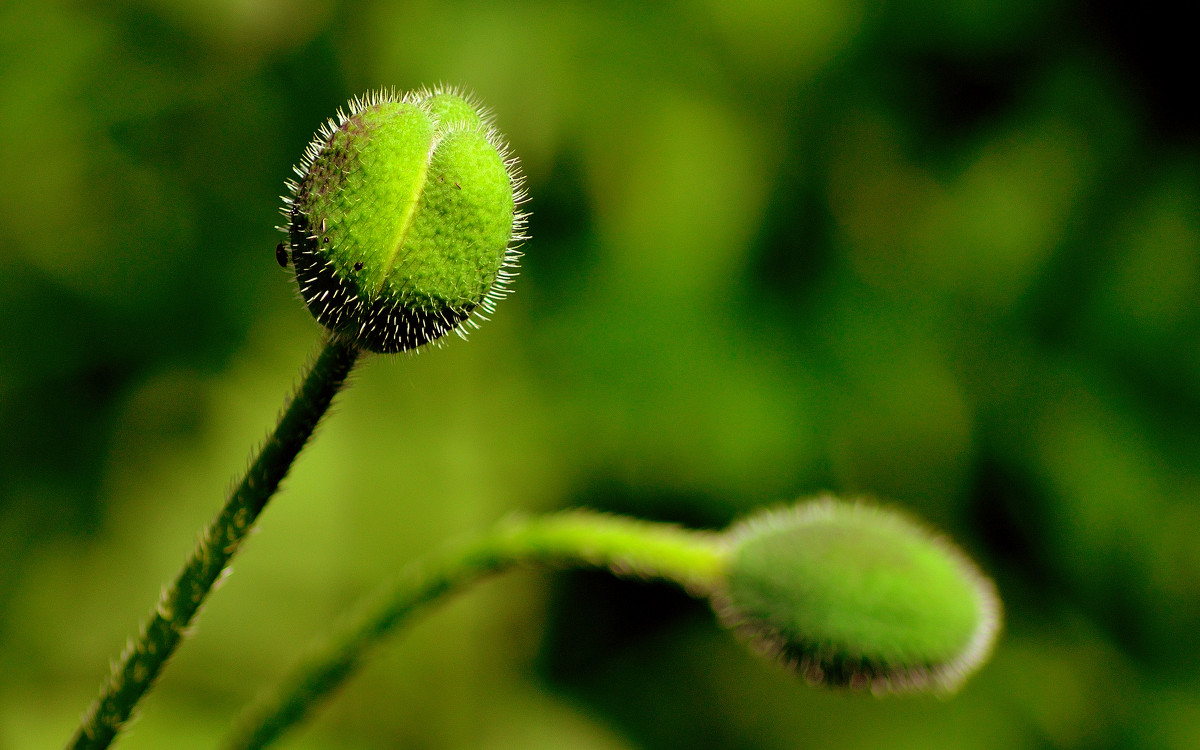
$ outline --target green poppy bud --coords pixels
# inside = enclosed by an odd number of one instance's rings
[[[1000,604],[992,583],[951,542],[927,531],[902,514],[870,505],[823,499],[793,508],[771,511],[750,518],[731,529],[726,585],[714,597],[714,605],[724,622],[746,634],[759,649],[802,674],[809,682],[871,689],[876,692],[953,691],[989,656],[1000,627]]]
[[[515,274],[525,216],[517,207],[525,200],[518,164],[480,106],[471,98],[449,87],[405,93],[378,92],[356,99],[319,129],[296,171],[300,180],[287,182],[292,197],[285,198],[288,242],[279,259],[285,264],[290,259],[301,295],[313,316],[327,328],[369,350],[386,354],[414,349],[454,331],[463,336],[463,325],[491,312]]]

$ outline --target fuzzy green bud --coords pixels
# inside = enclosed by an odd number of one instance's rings
[[[953,691],[989,656],[999,629],[1000,605],[993,585],[958,549],[903,515],[876,506],[823,499],[792,508],[767,512],[750,518],[731,529],[726,585],[714,597],[714,605],[724,622],[749,636],[754,645],[815,683],[871,689],[876,692]]]
[[[320,129],[296,170],[300,181],[287,183],[292,195],[285,199],[288,241],[280,262],[291,260],[301,295],[313,316],[328,329],[370,351],[390,353],[414,349],[454,331],[463,335],[463,324],[492,311],[514,274],[525,216],[516,209],[524,199],[517,162],[476,101],[455,90],[439,88],[398,95],[380,91],[355,100]]]

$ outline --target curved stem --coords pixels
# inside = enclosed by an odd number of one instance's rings
[[[72,750],[99,750],[108,746],[127,722],[140,698],[148,691],[182,638],[205,599],[314,430],[357,360],[359,349],[335,338],[327,343],[286,406],[273,433],[262,446],[245,475],[215,519],[209,524],[175,582],[164,590],[157,605],[135,639],[129,643],[97,699],[84,715],[81,725],[67,747]]]
[[[448,548],[407,567],[392,584],[383,588],[340,627],[331,639],[312,651],[276,691],[259,699],[241,717],[224,746],[229,750],[250,750],[264,747],[313,711],[318,703],[353,674],[370,648],[424,606],[486,576],[521,564],[568,568],[604,568],[619,576],[659,579],[677,584],[696,597],[710,594],[723,580],[726,555],[723,539],[711,533],[684,530],[673,526],[582,511],[570,511],[545,516],[505,521],[486,534]]]

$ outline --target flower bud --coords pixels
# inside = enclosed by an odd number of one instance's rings
[[[748,519],[731,529],[726,586],[714,596],[714,605],[724,622],[749,636],[756,647],[802,674],[809,682],[871,689],[876,692],[952,691],[989,656],[999,629],[1000,605],[993,585],[960,551],[899,513],[870,505],[840,502],[827,498],[792,508],[770,511]]]
[[[514,277],[525,218],[516,208],[525,199],[517,160],[509,156],[506,145],[474,100],[453,89],[440,88],[403,94],[377,92],[354,100],[319,130],[296,170],[300,180],[287,182],[292,197],[284,199],[288,241],[279,258],[284,265],[290,258],[301,294],[312,315],[327,328],[369,350],[388,354],[413,349],[454,331],[464,336],[462,325],[492,311],[494,303],[507,294],[506,284]]]

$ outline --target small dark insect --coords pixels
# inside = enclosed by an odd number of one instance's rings
[[[327,245],[330,241],[329,237],[325,237],[324,236],[323,241]]]
[[[286,268],[288,265],[288,252],[283,243],[281,242],[277,244],[275,253],[277,261],[281,267]]]
[[[356,262],[354,265],[354,269],[357,273],[357,271],[361,271],[363,267],[363,263],[361,262]]]
[[[457,181],[454,182],[454,187],[457,189],[461,190],[461,184]]]

